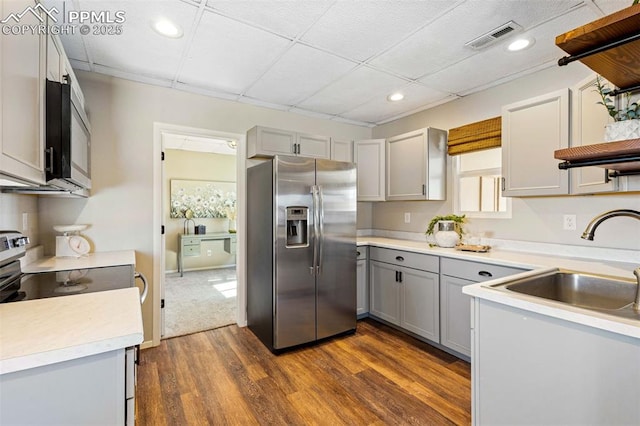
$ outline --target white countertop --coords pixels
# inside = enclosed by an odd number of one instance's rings
[[[10,303],[0,304],[0,375],[116,350],[140,344],[143,340],[143,329],[139,289],[131,288]]]
[[[632,271],[640,265],[640,252],[638,256],[638,264],[559,256],[551,254],[547,255],[493,249],[486,253],[465,252],[449,248],[432,247],[426,242],[377,237],[358,237],[357,241],[358,247],[367,245],[460,259],[521,268],[531,270],[511,277],[492,280],[477,284],[465,286],[463,292],[471,296],[489,300],[510,306],[625,335],[640,339],[640,319],[622,318],[602,313],[578,308],[556,302],[515,293],[505,293],[489,288],[487,286],[506,282],[518,277],[536,274],[556,268],[574,271],[603,275],[636,281]]]
[[[22,266],[23,273],[35,273],[81,269],[95,268],[124,265],[135,265],[135,250],[122,250],[120,251],[111,251],[90,253],[80,257],[54,257],[42,258]]]

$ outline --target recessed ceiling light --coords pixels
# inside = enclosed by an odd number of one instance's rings
[[[404,97],[405,96],[401,93],[397,92],[392,94],[391,93],[388,97],[387,95],[387,100],[391,102],[396,102],[402,100]]]
[[[173,38],[178,38],[182,37],[183,33],[181,27],[176,24],[165,18],[161,18],[152,22],[152,28],[158,33],[166,37]]]
[[[509,51],[513,51],[513,52],[522,50],[530,47],[534,45],[535,40],[534,39],[529,37],[524,37],[526,38],[519,38],[510,43],[507,48]]]

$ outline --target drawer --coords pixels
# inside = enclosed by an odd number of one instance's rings
[[[441,273],[445,275],[461,278],[476,282],[480,282],[503,277],[523,272],[525,269],[516,268],[497,265],[478,262],[454,259],[442,257],[441,260]]]
[[[199,256],[201,252],[199,243],[198,245],[192,245],[184,246],[183,249],[183,256]]]
[[[368,249],[370,249],[366,246],[359,246],[361,247],[357,247],[357,260],[366,260],[368,257]]]
[[[235,254],[236,252],[236,241],[235,237],[233,238],[225,239],[224,242],[224,249],[227,253],[231,254]]]
[[[370,259],[420,270],[439,273],[439,257],[437,256],[416,253],[412,252],[374,247],[370,247],[369,254]]]
[[[182,244],[185,245],[199,245],[201,240],[200,238],[183,238],[182,240]]]

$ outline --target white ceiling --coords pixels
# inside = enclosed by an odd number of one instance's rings
[[[90,0],[51,0],[43,3],[65,10],[126,11],[122,35],[66,35],[61,38],[74,68],[278,109],[366,126],[384,123],[455,99],[556,64],[565,53],[554,45],[555,36],[630,5],[632,0],[243,0],[130,0],[126,1]],[[510,34],[480,51],[465,47],[465,43],[498,27],[512,20],[523,28],[518,34]],[[149,22],[162,15],[183,27],[184,35],[178,39],[164,38],[153,31]],[[534,46],[521,52],[508,52],[505,46],[518,35],[535,37]],[[404,101],[390,103],[385,98],[396,90],[405,94]]]

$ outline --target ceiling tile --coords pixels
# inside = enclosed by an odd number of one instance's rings
[[[433,19],[452,5],[452,1],[438,0],[430,1],[410,0],[400,1],[396,0],[382,1],[370,0],[366,1],[337,1],[302,38],[303,40],[341,55],[358,60],[363,61],[393,45],[421,26]]]
[[[261,27],[292,38],[297,37],[319,18],[335,0],[296,1],[288,0],[239,1],[235,0],[208,0],[206,5],[226,15]]]
[[[628,0],[594,0],[594,3],[607,15],[613,13],[630,6],[632,2]]]
[[[449,98],[453,99],[449,93],[433,89],[416,84],[409,84],[399,90],[405,94],[405,98],[399,102],[390,102],[384,99],[377,98],[348,112],[341,114],[344,118],[361,121],[375,123],[412,111],[429,104],[440,102],[445,99]]]
[[[481,54],[462,61],[437,73],[425,77],[419,80],[426,85],[439,88],[453,93],[464,94],[479,88],[484,88],[507,80],[500,80],[506,77],[514,78],[529,70],[537,69],[541,65],[555,66],[556,61],[565,54],[555,46],[555,36],[591,21],[595,19],[595,14],[590,8],[581,7],[569,13],[526,32],[522,34],[532,36],[536,39],[534,46],[519,52],[509,52],[504,43],[492,46]]]
[[[498,0],[482,0],[481,5],[477,0],[465,3],[457,7],[438,20],[419,31],[397,46],[371,61],[371,64],[413,79],[438,71],[467,57],[474,55],[478,52],[465,46],[466,42],[470,41],[512,20],[526,29],[566,11],[580,2],[576,0],[551,1],[545,0],[512,1]]]
[[[316,49],[300,44],[296,44],[282,56],[278,62],[271,68],[246,92],[247,96],[287,105],[295,105],[327,85],[334,80],[342,76],[355,66],[354,63]]]
[[[350,110],[368,101],[377,96],[385,96],[402,87],[407,85],[406,80],[366,67],[360,67],[355,70],[344,77],[336,81],[300,104],[300,107],[322,112],[333,114],[339,113]]]
[[[96,64],[114,69],[168,79],[174,79],[186,42],[187,36],[192,28],[197,8],[182,2],[158,1],[154,2],[151,8],[149,2],[113,1],[93,1],[81,0],[79,4],[80,10],[95,11],[108,11],[112,13],[119,10],[124,11],[126,20],[122,25],[122,35],[96,35],[92,33],[83,37],[91,50],[91,60]],[[170,39],[159,35],[151,28],[151,22],[157,17],[166,17],[182,27],[185,34],[181,39]]]
[[[286,39],[210,12],[205,11],[203,15],[179,77],[180,82],[237,94],[241,93],[263,73],[268,67],[291,43]]]

